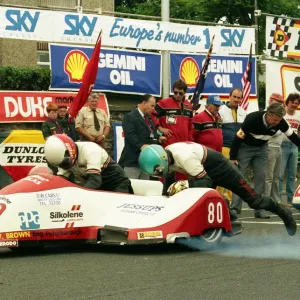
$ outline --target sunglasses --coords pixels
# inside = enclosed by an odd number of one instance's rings
[[[174,95],[178,95],[179,93],[180,96],[184,96],[184,92],[182,92],[174,91]]]

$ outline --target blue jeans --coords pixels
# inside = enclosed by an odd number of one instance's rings
[[[293,197],[295,190],[295,182],[297,173],[298,153],[298,147],[291,142],[283,142],[281,146],[282,154],[282,164],[280,180],[279,188],[280,192],[280,197],[282,198],[283,183],[285,174],[285,169],[286,171],[286,188],[287,200],[288,202],[292,202]]]
[[[239,164],[239,169],[243,176],[244,175],[248,167],[252,162],[254,174],[254,189],[257,194],[263,194],[265,189],[265,173],[267,162],[267,144],[260,146],[249,146],[245,144],[242,144],[239,150],[237,159]],[[242,200],[238,195],[233,194],[231,208],[237,212],[237,213],[241,213],[242,204]],[[259,214],[263,210],[256,209],[254,214]]]

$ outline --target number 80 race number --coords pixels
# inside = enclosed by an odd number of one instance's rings
[[[208,219],[207,219],[209,224],[211,224],[215,223],[219,224],[223,222],[223,206],[221,202],[209,202],[208,207]]]

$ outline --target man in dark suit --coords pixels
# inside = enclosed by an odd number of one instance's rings
[[[119,163],[124,169],[126,175],[132,179],[149,179],[149,176],[142,172],[139,166],[138,160],[141,150],[149,144],[158,144],[166,138],[164,136],[159,136],[155,125],[150,116],[153,111],[156,104],[155,98],[149,94],[145,94],[135,109],[125,115],[122,122],[125,140],[125,144],[120,158]]]

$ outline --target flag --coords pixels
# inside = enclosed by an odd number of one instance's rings
[[[212,53],[213,47],[213,43],[215,36],[216,35],[214,35],[211,42],[210,47],[207,54],[204,64],[201,71],[200,76],[197,83],[191,102],[191,103],[193,106],[193,111],[196,110],[198,105],[200,96],[203,91],[207,74],[207,70],[209,65]]]
[[[241,107],[245,110],[247,110],[249,103],[249,97],[251,89],[251,85],[252,69],[252,43],[251,43],[249,56],[247,66],[242,78],[242,83],[243,89],[242,87],[243,93],[243,98],[240,104]]]
[[[83,107],[87,100],[91,92],[97,77],[99,57],[100,53],[101,43],[101,38],[102,30],[99,35],[92,54],[90,59],[85,69],[82,79],[82,83],[80,87],[79,91],[75,97],[75,98],[68,111],[71,117],[75,118],[77,115],[80,109]]]

